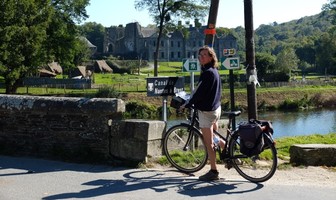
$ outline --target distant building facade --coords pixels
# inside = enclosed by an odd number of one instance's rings
[[[126,24],[126,27],[114,27],[106,28],[106,33],[104,41],[104,54],[110,54],[114,56],[120,56],[126,58],[137,59],[141,59],[150,61],[154,61],[154,53],[156,49],[157,36],[158,34],[156,28],[141,27],[138,22]],[[181,31],[177,31],[173,32],[168,35],[163,35],[160,42],[159,57],[159,61],[180,61],[185,58],[197,58],[197,52],[200,47],[204,45],[205,36],[204,31],[207,26],[194,27],[189,25],[189,32],[188,37],[184,36]],[[237,45],[236,38],[232,35],[220,36],[216,35],[214,41],[214,48],[217,54],[219,61],[223,54],[223,49],[237,49]]]

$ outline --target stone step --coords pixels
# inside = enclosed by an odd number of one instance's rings
[[[290,147],[289,151],[290,155],[290,163],[291,163],[295,165],[316,166],[336,166],[336,144],[295,144]]]

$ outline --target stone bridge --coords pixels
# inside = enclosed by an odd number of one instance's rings
[[[144,162],[150,157],[155,157],[161,155],[161,139],[166,124],[162,121],[132,120],[122,120],[122,113],[125,112],[125,104],[121,99],[99,98],[79,98],[57,97],[24,96],[18,95],[0,95],[0,153],[7,155],[30,156],[55,159],[83,162],[113,163],[120,164],[135,165],[140,162]]]

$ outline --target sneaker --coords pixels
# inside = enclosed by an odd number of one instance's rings
[[[199,177],[199,180],[204,181],[210,181],[217,180],[219,179],[219,175],[218,177],[219,173],[218,172],[214,172],[210,170],[210,171],[203,175]]]

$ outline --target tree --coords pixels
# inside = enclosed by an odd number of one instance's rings
[[[154,76],[158,76],[158,58],[161,38],[163,34],[165,34],[171,30],[175,28],[176,21],[181,19],[185,20],[192,19],[197,19],[205,17],[207,10],[208,12],[210,0],[135,0],[135,8],[141,10],[147,8],[154,21],[158,27],[158,36],[156,42],[156,49],[154,53]]]
[[[256,67],[258,70],[257,77],[258,75],[258,80],[262,80],[261,81],[265,80],[265,75],[266,77],[267,73],[272,73],[274,69],[275,59],[276,58],[272,55],[268,53],[256,53],[255,57],[256,61],[255,60],[256,66]]]
[[[105,28],[103,25],[95,23],[96,22],[89,22],[79,27],[81,32],[81,35],[85,36],[90,42],[96,46],[97,46],[97,52],[102,53],[103,53],[103,49],[105,32]]]
[[[46,50],[48,54],[48,60],[56,61],[65,68],[64,71],[67,72],[72,68],[76,67],[74,62],[78,53],[77,45],[80,41],[78,28],[76,24],[80,22],[87,17],[85,8],[89,4],[89,0],[52,0],[51,4],[53,8],[53,14],[52,19],[47,30]]]
[[[276,70],[281,71],[279,72],[284,72],[290,75],[292,70],[294,70],[298,68],[298,59],[295,53],[293,48],[287,48],[289,47],[285,48],[278,54],[276,58],[275,65]]]
[[[316,43],[316,63],[317,71],[323,74],[328,74],[326,73],[332,74],[336,74],[336,57],[335,59],[336,51],[336,28],[329,30],[329,33],[324,33],[321,37]]]
[[[76,33],[76,26],[74,21],[79,21],[87,16],[85,8],[88,4],[89,0],[52,0],[48,1],[30,0],[4,0],[0,2],[0,70],[0,75],[4,77],[6,88],[6,93],[9,94],[15,93],[23,78],[29,75],[35,74],[40,66],[54,60],[66,66],[72,66],[80,50],[77,46],[79,39]]]
[[[28,0],[23,0],[19,1],[15,0],[4,0],[0,2],[0,36],[0,75],[4,77],[6,88],[6,94],[16,93],[16,90],[19,85],[19,80],[29,74],[36,72],[36,67],[43,63],[43,53],[41,49],[47,36],[46,32],[52,13],[52,9],[48,1]]]

